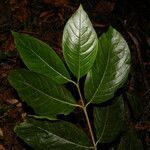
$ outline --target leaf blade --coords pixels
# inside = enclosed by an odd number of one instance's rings
[[[130,52],[128,46],[126,42],[123,38],[120,33],[111,27],[110,27],[108,31],[102,35],[99,39],[99,48],[97,56],[94,64],[92,68],[88,73],[86,78],[84,90],[85,96],[88,103],[99,103],[104,102],[109,99],[113,97],[116,90],[122,86],[126,80],[127,79],[130,67]]]
[[[76,150],[85,150],[90,149],[90,143],[88,138],[83,131],[77,128],[77,127],[70,123],[63,121],[53,122],[43,121],[32,119],[30,119],[15,128],[15,131],[20,138],[21,138],[28,144],[33,148],[37,150],[50,150],[48,149],[55,150],[71,150],[69,149]],[[36,138],[36,142],[35,140]]]
[[[79,79],[83,76],[89,71],[93,64],[96,57],[97,51],[97,44],[98,42],[96,33],[86,13],[83,9],[81,5],[80,6],[78,9],[72,16],[68,21],[64,29],[63,36],[63,41],[62,41],[64,57],[69,68],[74,75]]]
[[[61,84],[70,81],[70,77],[69,74],[60,58],[57,55],[51,47],[50,47],[45,43],[35,38],[25,34],[13,32],[12,33],[15,41],[16,47],[22,59],[25,64],[30,70],[47,76],[47,77],[51,77],[54,81]]]
[[[28,71],[24,69],[20,69],[22,70],[17,70],[10,73],[9,78],[8,78],[10,83],[17,91],[19,95],[22,99],[24,101],[30,106],[34,109],[35,113],[44,117],[54,118],[55,119],[58,113],[59,114],[67,114],[71,112],[75,107],[76,106],[75,101],[73,97],[69,91],[62,86],[57,84],[50,79],[45,76],[29,71]]]
[[[124,116],[123,114],[124,112],[124,108],[122,96],[118,98],[114,99],[112,104],[106,105],[107,106],[95,107],[94,110],[94,123],[96,131],[97,141],[97,143],[108,143],[113,141],[118,136],[121,131],[123,125],[124,119],[123,120]]]

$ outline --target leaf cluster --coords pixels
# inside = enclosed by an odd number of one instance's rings
[[[13,32],[16,47],[24,63],[29,70],[23,69],[12,71],[9,76],[9,82],[17,91],[21,99],[31,107],[32,107],[35,113],[34,118],[30,117],[24,122],[15,127],[15,131],[20,138],[21,138],[34,149],[39,150],[74,150],[97,149],[99,143],[111,143],[119,136],[123,128],[124,116],[124,105],[122,97],[114,97],[115,92],[124,84],[128,76],[130,65],[130,52],[127,43],[119,32],[112,27],[109,27],[108,31],[98,38],[88,16],[81,5],[76,12],[71,17],[66,24],[64,29],[62,43],[63,53],[65,60],[66,66],[57,55],[52,48],[45,43],[29,35]],[[88,135],[81,129],[77,128],[74,124],[58,119],[58,114],[69,115],[76,107],[78,107],[83,110],[89,131]],[[80,105],[70,91],[65,86],[69,83],[76,87],[80,98]],[[89,105],[91,106],[93,111],[94,124],[92,127],[90,118],[88,114],[88,109]],[[84,80],[84,89],[80,89],[80,81],[83,76]],[[98,105],[109,100],[110,103],[103,105]],[[72,77],[69,72],[76,78],[72,81]]]

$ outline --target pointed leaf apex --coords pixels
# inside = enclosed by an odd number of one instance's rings
[[[79,9],[83,9],[82,3],[81,5],[80,3]]]
[[[79,7],[77,10],[77,11],[81,12],[79,11],[84,11],[84,9],[81,3]]]
[[[85,75],[87,74],[87,73],[91,68],[95,60],[97,54],[98,46],[98,40],[97,35],[87,14],[84,10],[81,4],[77,10],[68,21],[64,29],[63,36],[63,43],[62,41],[63,48],[63,52],[65,60],[69,68],[76,78],[79,79]]]

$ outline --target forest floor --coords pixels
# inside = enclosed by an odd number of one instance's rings
[[[69,18],[78,7],[80,3],[81,3],[88,14],[99,36],[100,35],[107,30],[109,25],[111,25],[119,31],[124,37],[129,45],[131,51],[133,72],[132,71],[128,88],[131,92],[136,92],[144,108],[142,115],[138,121],[130,120],[134,122],[135,129],[141,134],[143,143],[148,147],[150,147],[150,121],[149,123],[150,115],[150,75],[150,5],[150,1],[148,0],[102,0],[27,0],[1,0],[0,3],[0,150],[23,150],[30,149],[19,140],[13,131],[14,126],[23,120],[28,110],[25,105],[19,102],[19,98],[8,82],[7,78],[10,71],[16,68],[20,68],[24,66],[16,50],[11,33],[12,30],[15,31],[29,34],[42,40],[49,44],[61,58],[63,58],[61,48],[61,41],[64,25]]]

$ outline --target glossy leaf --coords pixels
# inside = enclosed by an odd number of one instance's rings
[[[87,14],[86,13],[83,9],[81,5],[80,6],[78,9],[72,16],[68,21],[64,29],[63,36],[63,40],[62,42],[64,57],[69,68],[72,72],[78,79],[83,76],[89,71],[93,64],[96,57],[98,46],[97,48],[97,44],[98,42],[96,33],[91,23]]]
[[[18,70],[11,72],[11,74],[9,76],[9,81],[11,84],[17,91],[22,100],[26,102],[29,106],[31,106],[38,115],[51,118],[56,118],[57,114],[67,114],[71,112],[74,108],[76,106],[75,101],[73,97],[69,91],[60,85],[58,85],[49,78],[45,76],[25,70]]]
[[[122,86],[126,80],[127,78],[130,66],[130,52],[128,46],[126,42],[123,38],[120,33],[111,27],[110,27],[108,31],[102,35],[99,39],[99,48],[95,63],[94,64],[91,70],[87,75],[85,85],[85,96],[88,102],[95,103],[100,103],[105,101],[113,97],[116,90]]]
[[[61,60],[53,50],[51,47],[50,47],[45,43],[39,40],[28,35],[19,33],[13,32],[13,34],[15,42],[16,47],[23,61],[30,70],[47,76],[48,77],[52,78],[55,82],[60,83],[65,83],[71,80],[68,73],[62,61]]]
[[[120,97],[115,99],[114,99],[112,104],[109,104],[105,106],[95,107],[94,110],[94,120],[95,130],[96,128],[97,141],[100,143],[108,143],[113,141],[119,134],[123,126],[124,117],[123,112],[124,114],[124,106],[122,97]]]
[[[144,150],[143,147],[141,140],[139,139],[138,138],[135,132],[135,130],[134,132],[131,128],[129,131],[127,131],[121,140],[121,141],[119,145],[118,150]]]
[[[15,131],[20,138],[22,139],[29,145],[36,150],[85,150],[90,149],[90,145],[88,137],[87,137],[83,131],[79,129],[74,125],[70,123],[62,121],[54,122],[42,121],[30,119],[26,122],[19,124],[21,125],[16,126]]]

